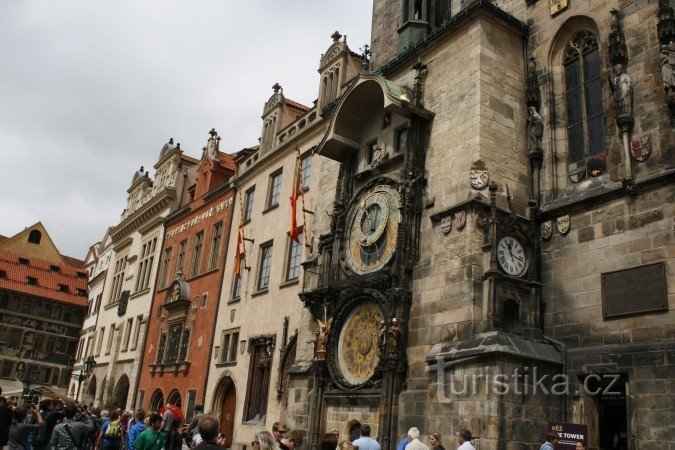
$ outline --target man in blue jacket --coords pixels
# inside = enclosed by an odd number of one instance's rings
[[[133,424],[129,429],[127,433],[127,450],[135,450],[134,442],[138,436],[142,432],[146,429],[144,423],[145,415],[145,411],[140,410],[136,414],[135,422]]]

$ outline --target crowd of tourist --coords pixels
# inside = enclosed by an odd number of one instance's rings
[[[224,450],[224,436],[219,433],[220,422],[213,416],[203,414],[202,405],[196,405],[194,417],[188,424],[185,421],[181,410],[167,403],[159,412],[147,414],[143,411],[101,410],[92,406],[67,403],[58,400],[46,399],[37,404],[27,403],[23,406],[14,405],[4,397],[0,397],[0,450],[117,450],[180,450],[185,446],[199,450]]]

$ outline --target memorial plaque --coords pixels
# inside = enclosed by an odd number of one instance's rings
[[[601,274],[601,283],[603,306],[603,318],[609,318],[648,312],[667,311],[668,307],[665,267],[663,262]]]

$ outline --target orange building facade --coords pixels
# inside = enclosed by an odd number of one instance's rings
[[[237,171],[233,157],[218,150],[219,137],[213,129],[200,163],[184,175],[188,178],[180,208],[165,219],[165,234],[141,364],[137,406],[149,411],[156,411],[166,402],[181,406],[186,417],[191,417],[196,404],[203,404],[223,273],[225,255],[228,244],[235,194],[229,179]]]

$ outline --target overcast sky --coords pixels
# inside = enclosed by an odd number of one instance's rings
[[[285,96],[309,106],[317,96],[319,83],[317,70],[320,56],[332,43],[330,36],[336,29],[347,36],[347,43],[354,52],[370,41],[371,0],[342,0],[336,3],[319,0],[202,0],[71,0],[0,0],[0,234],[10,236],[41,220],[62,253],[84,259],[89,245],[101,239],[106,228],[117,223],[126,203],[127,189],[138,166],[153,167],[162,146],[172,136],[188,155],[199,157],[212,126],[221,134],[221,151],[231,152],[256,144],[260,134],[262,109],[276,81],[282,85]]]

